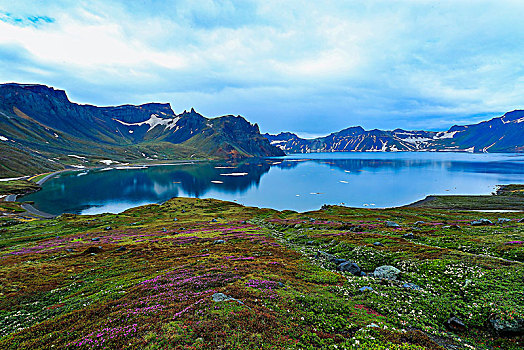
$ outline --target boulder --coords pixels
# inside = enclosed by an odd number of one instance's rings
[[[421,225],[426,223],[423,221],[417,221],[413,224],[416,225]]]
[[[494,223],[491,220],[482,218],[483,219],[481,219],[471,222],[471,225],[474,226],[489,225]]]
[[[517,335],[524,335],[524,319],[520,318],[515,318],[511,320],[503,320],[499,318],[491,318],[490,323],[496,333],[502,335],[514,336]]]
[[[100,238],[96,237],[97,238],[92,238],[91,241],[100,241]]]
[[[214,239],[213,244],[224,244],[225,242],[225,240],[220,239],[219,240],[215,240]]]
[[[399,274],[400,274],[400,270],[392,266],[388,265],[382,265],[384,266],[377,267],[374,272],[373,275],[376,279],[377,278],[388,280],[396,280]]]
[[[348,272],[356,276],[361,276],[362,272],[359,266],[355,263],[350,261],[346,261],[338,265],[337,267],[337,271]]]
[[[109,230],[112,230],[112,227],[110,226],[108,226],[103,229],[107,231]]]
[[[404,283],[402,286],[403,288],[415,290],[421,290],[421,289],[418,285],[411,283]]]
[[[451,331],[460,332],[464,332],[467,328],[463,321],[456,317],[451,317],[444,323],[445,327]]]
[[[374,242],[373,245],[378,246],[385,246],[380,242]]]
[[[400,226],[399,224],[393,221],[386,221],[385,225],[387,226],[385,227],[399,228]]]
[[[220,302],[232,300],[237,300],[223,293],[216,293],[212,295],[212,300],[215,302]]]
[[[361,292],[369,292],[373,291],[373,288],[369,286],[366,286],[362,287],[358,290]]]

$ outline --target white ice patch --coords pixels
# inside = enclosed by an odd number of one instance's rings
[[[98,162],[105,164],[105,165],[109,165],[113,163],[118,163],[112,160],[101,160]]]
[[[0,140],[3,141],[8,141],[8,138],[4,137],[5,136],[0,136]]]
[[[86,158],[82,156],[74,155],[67,155],[70,157],[76,158],[78,159],[85,160]]]
[[[244,176],[249,174],[245,172],[240,172],[236,173],[237,172],[233,173],[224,173],[219,175],[224,176]]]
[[[460,132],[458,131],[449,132],[445,131],[447,132],[439,132],[435,137],[435,139],[449,139],[454,137],[456,133]]]
[[[142,122],[134,123],[127,123],[114,118],[112,119],[126,126],[136,126],[149,125],[149,129],[146,131],[148,132],[156,127],[156,126],[161,125],[165,126],[166,129],[171,129],[176,126],[176,124],[180,119],[180,117],[172,118],[160,118],[155,114],[151,114],[150,118],[147,120]]]
[[[285,140],[275,140],[273,141],[272,141],[269,143],[273,145],[276,144],[288,142]]]
[[[129,130],[129,132],[131,135],[134,131],[133,130]]]
[[[54,132],[54,137],[57,138],[59,137],[59,135],[55,133]]]

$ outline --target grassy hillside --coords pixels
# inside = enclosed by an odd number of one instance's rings
[[[415,208],[376,210],[330,206],[314,212],[300,213],[246,207],[222,201],[177,198],[160,205],[152,205],[131,209],[121,214],[88,216],[65,215],[52,220],[16,221],[16,214],[0,230],[0,349],[97,348],[168,349],[518,349],[523,347],[524,307],[522,303],[524,285],[524,224],[517,222],[523,214],[509,213],[500,224],[473,226],[470,222],[482,217],[496,221],[499,215]],[[367,275],[358,277],[348,272],[337,271],[337,258],[356,262]],[[391,265],[399,270],[394,281],[371,275],[381,265]]]

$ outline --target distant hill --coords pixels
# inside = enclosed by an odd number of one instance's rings
[[[345,151],[356,151],[360,152],[381,151],[391,152],[398,151],[456,151],[479,152],[524,152],[524,110],[516,110],[507,113],[500,117],[476,124],[461,126],[453,126],[446,132],[423,131],[411,131],[396,129],[391,131],[373,130],[366,131],[360,126],[347,128],[324,137],[309,139],[300,138],[296,134],[284,132],[277,135],[263,134],[273,145],[288,153],[334,152]]]
[[[211,119],[205,117],[193,110],[176,115],[169,104],[151,103],[140,105],[125,105],[113,107],[100,107],[89,105],[82,105],[70,102],[65,91],[42,85],[8,83],[0,86],[0,176],[14,176],[27,173],[28,169],[32,172],[61,168],[63,164],[71,164],[111,160],[132,162],[155,159],[163,160],[187,158],[237,158],[259,156],[277,156],[284,155],[283,151],[273,146],[261,135],[257,124],[251,124],[242,117],[229,115]]]

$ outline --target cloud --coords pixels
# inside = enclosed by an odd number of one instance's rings
[[[43,83],[66,89],[72,99],[83,103],[106,104],[138,103],[160,100],[171,103],[177,111],[194,107],[208,115],[241,114],[260,125],[263,131],[291,130],[309,134],[320,134],[359,124],[369,128],[446,128],[455,122],[471,122],[522,106],[524,86],[524,47],[518,45],[524,38],[520,17],[524,4],[517,1],[401,1],[371,0],[363,2],[318,1],[314,2],[268,0],[264,1],[160,0],[146,2],[128,1],[54,1],[52,5],[41,2],[0,0],[4,13],[0,14],[0,61],[7,64],[0,67],[0,74],[7,81],[17,81]]]

